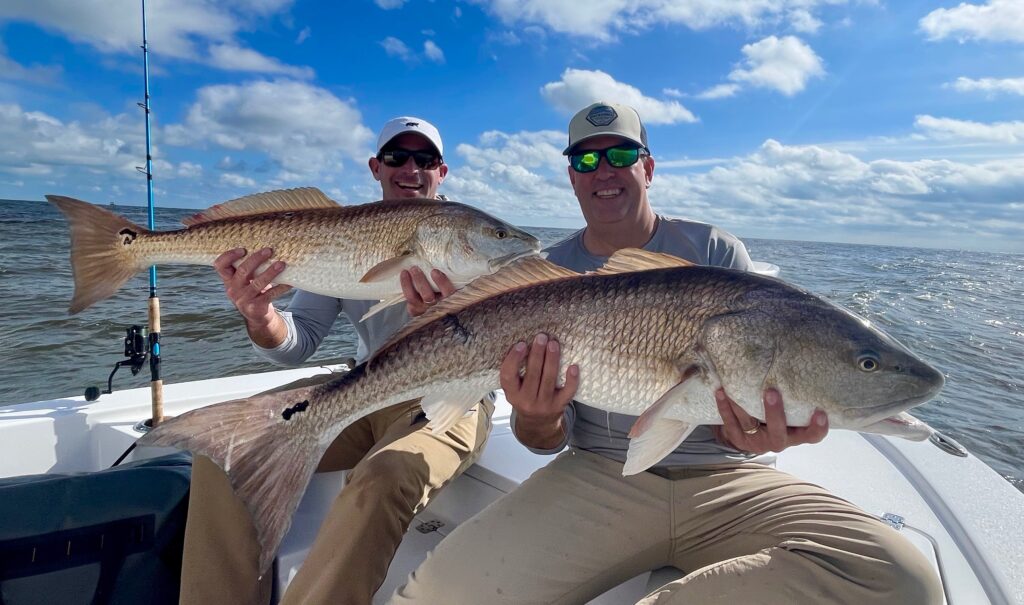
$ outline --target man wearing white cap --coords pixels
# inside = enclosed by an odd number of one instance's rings
[[[281,603],[368,605],[387,574],[388,567],[413,517],[438,491],[477,459],[489,434],[493,397],[484,399],[444,435],[426,429],[426,419],[417,400],[399,404],[364,417],[343,431],[324,454],[317,471],[349,470],[345,487],[333,504],[304,563],[284,593]],[[298,290],[285,311],[277,311],[271,302],[286,290],[280,286],[256,292],[249,284],[251,280],[270,285],[285,266],[276,262],[260,273],[256,268],[271,259],[272,251],[263,248],[233,267],[247,252],[234,249],[220,256],[215,263],[229,298],[242,315],[254,347],[263,357],[282,365],[295,365],[312,356],[340,313],[346,315],[358,337],[357,361],[361,362],[399,328],[455,288],[443,273],[435,270],[431,277],[442,292],[436,292],[421,270],[403,271],[401,281],[407,304],[389,307],[364,321],[359,320],[376,301],[339,299]],[[195,458],[185,543],[180,602],[184,604],[230,603],[263,605],[271,600],[271,573],[259,579],[258,546],[248,513],[232,491],[224,473],[206,457]],[[440,134],[432,124],[420,118],[404,116],[387,121],[379,134],[375,155],[367,162],[374,179],[380,182],[383,198],[444,198],[436,193],[447,173]],[[283,389],[322,381],[330,375],[279,387]]]
[[[719,389],[715,394],[723,426],[697,428],[660,462],[645,472],[623,477],[630,430],[637,417],[600,411],[572,400],[581,375],[609,369],[569,366],[563,387],[557,387],[560,355],[558,343],[539,333],[531,343],[514,343],[501,369],[501,385],[514,411],[510,424],[517,439],[538,454],[560,454],[514,490],[450,533],[395,595],[391,603],[523,605],[583,604],[642,572],[669,566],[682,570],[683,577],[649,594],[640,604],[922,604],[943,603],[942,587],[927,560],[910,542],[872,516],[827,491],[773,469],[771,453],[793,445],[819,442],[828,431],[827,416],[818,409],[808,427],[787,427],[781,396],[774,388],[764,391],[764,423],[747,414]],[[701,264],[750,270],[753,265],[740,239],[706,223],[655,214],[647,197],[655,166],[641,118],[632,107],[602,102],[585,107],[569,122],[568,173],[587,227],[547,250],[549,261],[576,271],[597,270],[617,249],[634,248],[667,253]]]

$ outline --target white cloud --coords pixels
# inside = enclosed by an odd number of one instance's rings
[[[385,10],[390,10],[400,8],[405,4],[405,0],[374,0],[378,7]]]
[[[846,0],[732,0],[725,2],[714,0],[657,0],[641,3],[630,0],[595,0],[588,4],[586,10],[581,10],[578,3],[564,0],[470,0],[481,5],[508,24],[521,23],[543,25],[555,31],[583,37],[607,39],[617,32],[634,32],[658,25],[681,25],[698,31],[718,26],[741,26],[751,30],[767,25],[775,25],[789,21],[797,31],[806,31],[818,21],[810,12],[822,5],[846,4]]]
[[[646,96],[636,87],[619,82],[603,71],[593,70],[566,69],[563,73],[560,81],[547,83],[541,89],[541,94],[550,105],[567,113],[574,113],[592,102],[603,101],[621,103],[631,106],[637,110],[646,124],[674,124],[682,122],[696,122],[697,118],[678,101],[663,101]]]
[[[183,123],[167,126],[164,130],[164,140],[169,144],[178,146],[213,145],[231,150],[260,152],[280,167],[279,177],[293,179],[329,174],[337,171],[345,158],[361,162],[371,155],[369,147],[373,134],[361,121],[361,115],[352,102],[339,99],[327,90],[301,82],[283,80],[253,82],[241,85],[218,85],[201,88]]]
[[[428,59],[437,63],[445,63],[445,57],[443,52],[432,40],[426,40],[424,44],[424,53]]]
[[[234,173],[225,173],[220,175],[219,179],[220,183],[227,186],[248,189],[253,189],[257,187],[257,182],[251,178]]]
[[[741,50],[746,57],[743,68],[738,68],[729,74],[729,79],[735,82],[747,83],[754,86],[774,89],[788,96],[792,95],[803,90],[809,78],[825,76],[821,60],[810,47],[797,38],[790,36],[780,38],[770,36],[752,44],[745,45]]]
[[[740,89],[740,86],[736,84],[719,84],[696,95],[697,98],[704,99],[714,99],[725,98],[735,96]]]
[[[197,179],[203,175],[203,168],[201,165],[192,162],[184,161],[179,164],[177,170],[177,175],[184,178]]]
[[[397,38],[390,36],[380,42],[386,53],[389,56],[397,57],[407,61],[412,59],[412,52],[404,42]]]
[[[275,59],[264,57],[261,63],[254,58],[263,56],[253,50],[247,59],[233,61],[213,48],[222,47],[242,49],[242,45],[236,40],[236,33],[249,28],[250,21],[285,10],[294,0],[278,0],[210,2],[206,0],[166,0],[147,4],[147,32],[150,45],[165,57],[209,64],[222,69],[239,69],[252,72],[259,63],[268,68],[267,73],[288,73],[285,66]],[[0,23],[11,21],[31,22],[47,30],[60,33],[71,40],[89,45],[104,53],[137,53],[141,38],[141,11],[139,3],[126,0],[78,0],[71,2],[60,0],[4,0],[0,5]],[[202,50],[207,46],[211,46],[210,53]]]
[[[103,116],[93,120],[80,122],[65,122],[41,112],[25,111],[18,105],[0,104],[0,171],[16,174],[51,175],[57,176],[78,170],[86,171],[90,169],[106,170],[128,174],[145,161],[144,134],[135,115]]]
[[[566,133],[558,131],[540,131],[509,134],[498,131],[489,131],[482,134],[475,144],[459,144],[455,152],[467,163],[450,173],[444,184],[446,193],[454,199],[472,204],[500,215],[509,215],[510,211],[529,212],[541,225],[547,217],[574,218],[578,212],[576,201],[568,184],[566,173],[567,162],[561,151],[566,141]]]
[[[678,89],[674,88],[663,88],[662,93],[663,95],[676,98],[681,98],[685,95]]]
[[[295,43],[297,44],[301,44],[311,36],[311,28],[307,26],[302,29],[297,36]]]
[[[807,10],[802,9],[796,9],[790,12],[789,17],[792,26],[795,31],[812,34],[817,33],[823,24]]]
[[[948,9],[942,8],[933,11],[920,20],[919,25],[926,34],[929,40],[942,40],[950,36],[962,42],[969,40],[978,40],[1024,42],[1024,3],[1019,0],[991,0],[985,4],[980,5],[963,2],[956,7]]]
[[[965,77],[959,77],[955,82],[946,84],[945,87],[950,87],[960,92],[983,92],[993,95],[997,93],[1004,93],[1015,94],[1024,96],[1024,77],[1020,78],[1008,78],[1002,79],[990,78],[973,79]]]
[[[1015,144],[1024,143],[1024,121],[984,123],[946,118],[938,118],[928,115],[918,115],[915,120],[915,126],[923,130],[930,137],[943,140],[960,140]]]
[[[251,72],[284,75],[302,79],[312,79],[315,74],[311,67],[298,67],[286,65],[274,58],[263,55],[253,50],[227,44],[218,44],[210,47],[210,65],[229,71]]]

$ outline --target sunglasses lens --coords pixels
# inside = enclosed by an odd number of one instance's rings
[[[597,150],[583,153],[570,155],[571,166],[578,172],[584,173],[593,171],[597,169],[601,154]]]
[[[617,148],[611,148],[606,150],[606,157],[611,165],[618,168],[630,166],[637,162],[639,155],[639,149],[635,148]]]
[[[382,160],[388,167],[400,167],[404,165],[410,156],[409,152],[402,150],[393,150],[389,151],[382,152]]]
[[[421,151],[419,152],[413,152],[413,157],[417,165],[421,168],[430,170],[438,168],[440,166],[441,160],[440,156],[428,151]]]

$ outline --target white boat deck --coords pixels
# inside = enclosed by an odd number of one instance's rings
[[[943,579],[948,604],[1024,604],[1024,496],[976,457],[958,458],[945,454],[932,445],[836,430],[820,445],[792,447],[779,456],[778,468],[829,489],[875,515],[893,514],[905,519],[901,532],[930,558]],[[91,471],[109,467],[139,434],[132,428],[149,413],[149,389],[120,390],[90,403],[79,397],[0,407],[0,477],[53,472]],[[449,486],[414,521],[375,603],[384,601],[435,544],[461,522],[504,493],[509,491],[550,458],[534,455],[517,443],[508,428],[509,405],[499,396],[491,439],[479,462]],[[168,385],[164,388],[166,414],[173,415],[214,402],[241,397],[312,374],[326,372],[328,368],[303,368],[269,373]],[[315,476],[279,554],[279,581],[285,585],[301,562],[323,516],[344,481],[342,472]],[[602,605],[632,603],[665,580],[669,572],[662,570],[652,579],[645,573],[591,602]],[[151,449],[135,457],[161,453]]]

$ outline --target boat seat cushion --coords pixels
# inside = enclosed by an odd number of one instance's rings
[[[172,604],[178,601],[181,556],[191,471],[191,458],[186,452],[125,464],[99,472],[24,476],[0,480],[0,604],[9,605],[60,603],[69,605],[100,603],[135,603]]]

